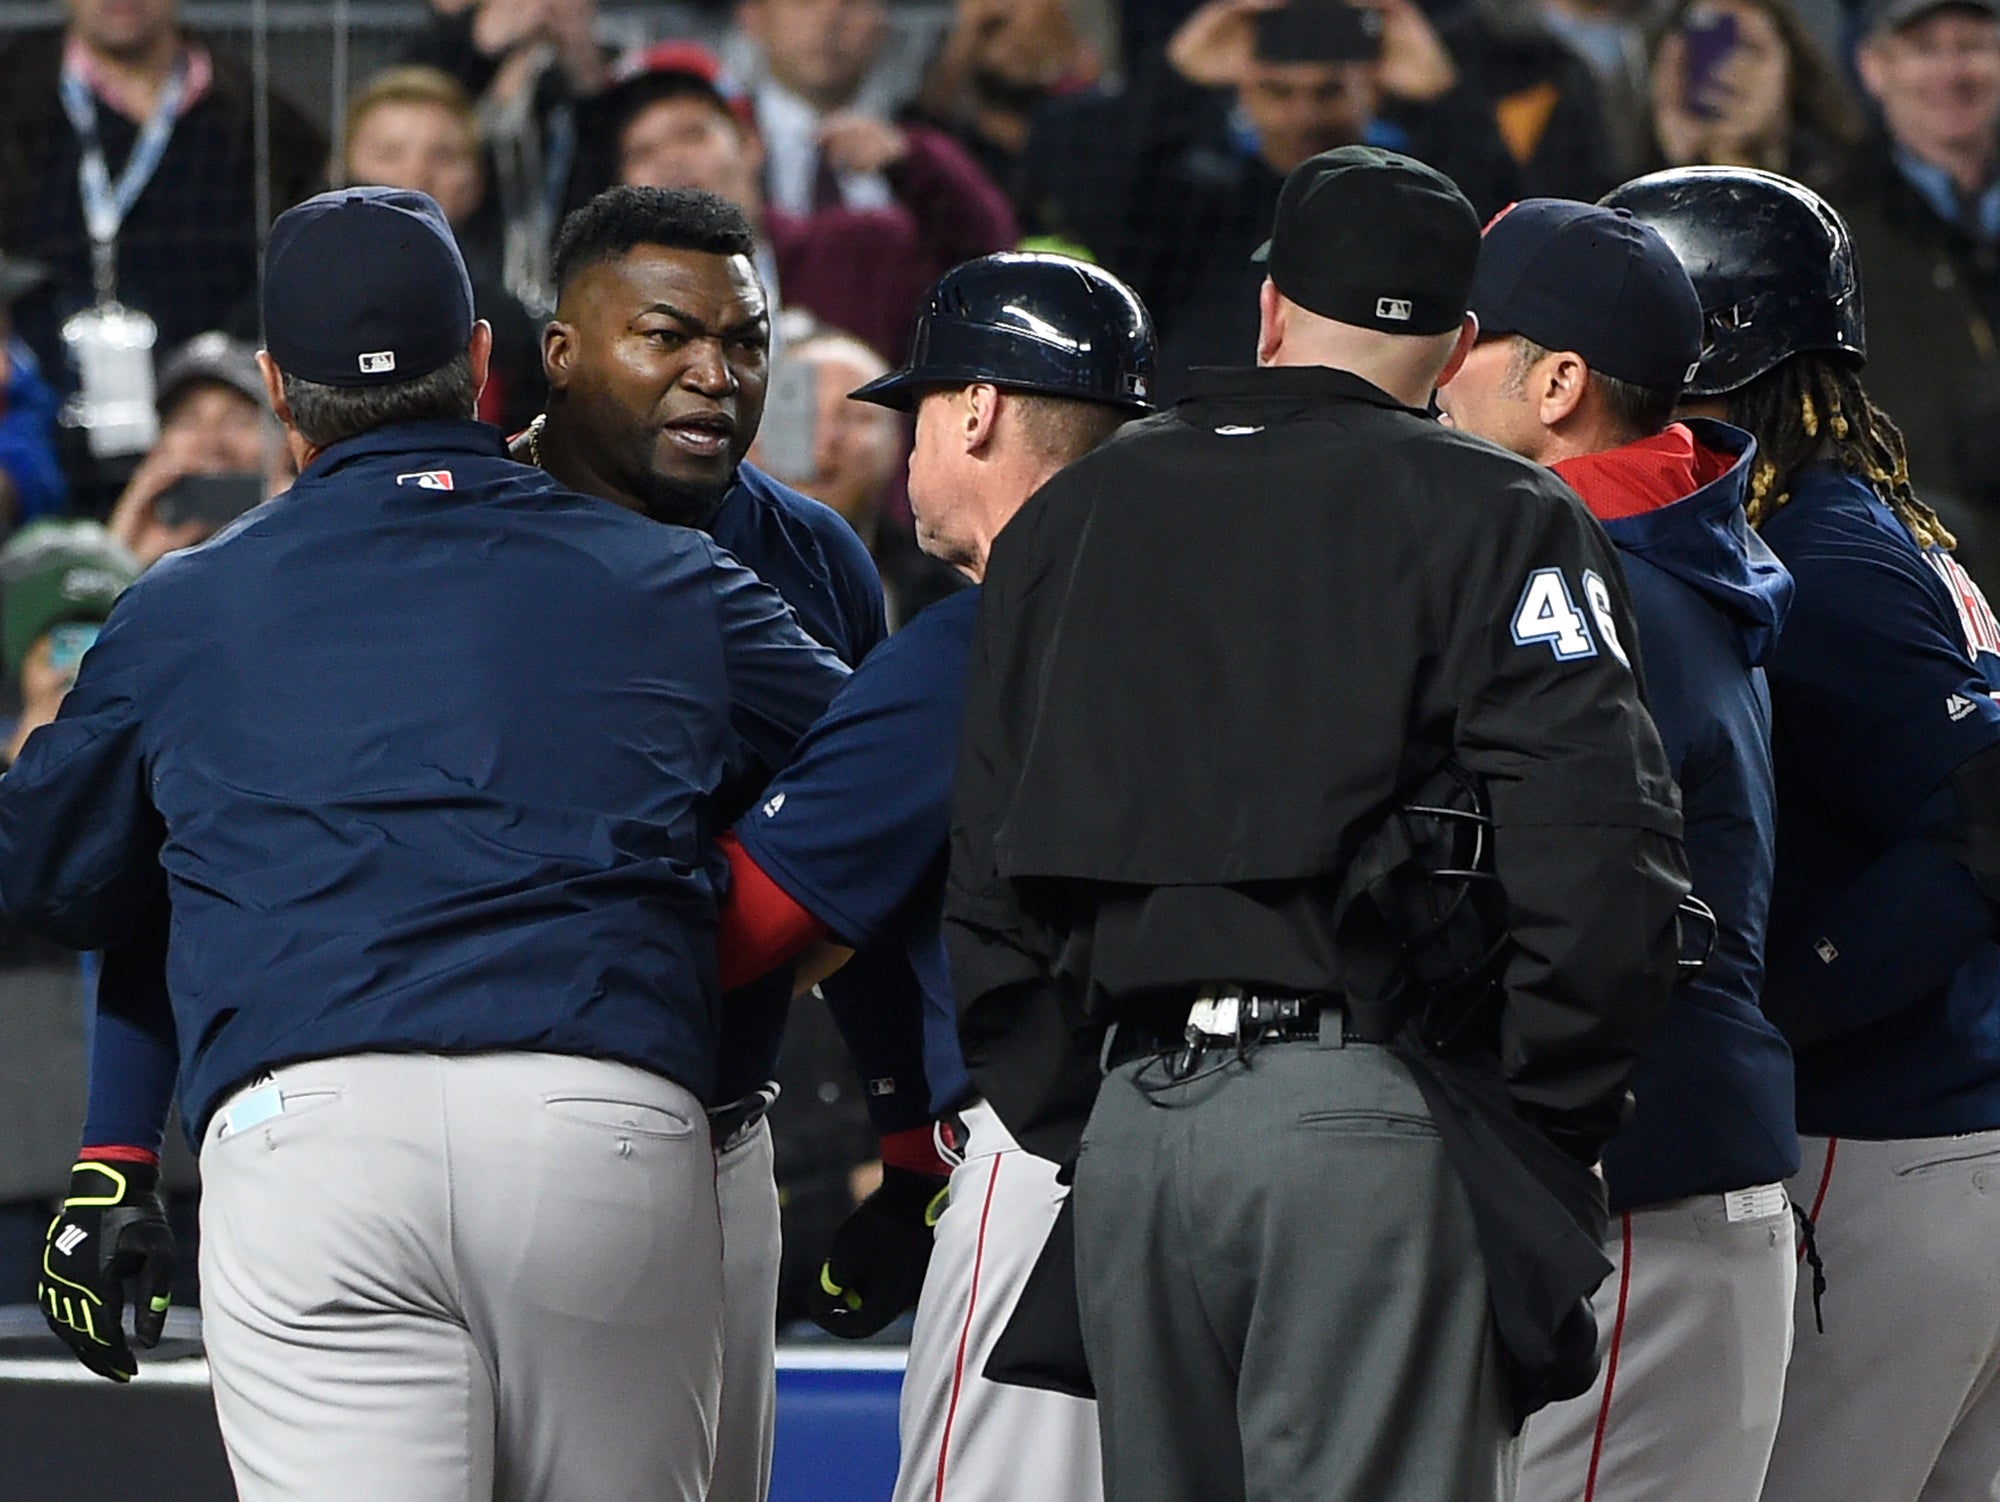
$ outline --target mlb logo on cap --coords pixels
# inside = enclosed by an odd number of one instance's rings
[[[1412,302],[1406,299],[1383,297],[1376,301],[1376,316],[1381,319],[1396,321],[1408,321],[1412,316]]]
[[[396,361],[394,351],[364,352],[357,357],[360,371],[365,374],[378,374],[391,372],[395,369]]]

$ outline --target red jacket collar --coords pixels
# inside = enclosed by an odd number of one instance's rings
[[[1686,425],[1676,422],[1658,434],[1617,448],[1556,462],[1551,468],[1578,493],[1597,520],[1610,521],[1669,506],[1726,475],[1734,461],[1727,455],[1702,447]]]

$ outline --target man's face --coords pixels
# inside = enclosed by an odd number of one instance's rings
[[[478,208],[482,187],[474,134],[463,119],[441,104],[402,100],[374,106],[358,123],[349,147],[346,169],[349,182],[422,191],[436,200],[451,223],[458,226]]]
[[[937,390],[924,393],[916,410],[915,439],[908,465],[908,492],[918,545],[927,555],[956,566],[980,561],[975,541],[958,526],[963,517],[963,502],[970,479],[963,445],[955,441],[965,409],[963,390]]]
[[[972,40],[972,69],[975,76],[1009,90],[1036,91],[1051,87],[1071,61],[1077,38],[1068,0],[972,0],[970,12],[961,23],[969,28]]]
[[[1925,160],[1963,150],[1990,150],[2000,121],[2000,21],[1965,7],[1948,6],[1931,12],[1892,32],[1866,41],[1857,53],[1857,65],[1864,85],[1880,106],[1891,138]]]
[[[619,182],[626,186],[665,188],[699,188],[716,193],[751,213],[756,208],[759,153],[738,122],[718,111],[710,100],[691,94],[658,101],[639,110],[619,135]]]
[[[744,21],[761,42],[769,72],[777,82],[825,110],[850,102],[874,62],[887,32],[887,12],[882,0],[752,0],[745,8]]]
[[[184,472],[210,474],[263,472],[268,466],[270,429],[262,405],[251,400],[241,391],[219,382],[202,381],[179,393],[161,420],[159,446],[174,453]]]
[[[660,520],[697,524],[706,520],[730,484],[757,430],[764,404],[770,331],[764,292],[749,259],[643,245],[584,269],[565,290],[545,347],[548,379],[577,453],[606,482]]]
[[[152,49],[175,25],[175,0],[69,0],[72,25],[77,35],[89,46],[112,57],[140,57]]]
[[[1518,358],[1520,345],[1513,336],[1501,335],[1478,340],[1451,381],[1438,389],[1437,403],[1451,426],[1531,459],[1540,452],[1547,437]]]
[[[1280,64],[1253,62],[1238,89],[1239,100],[1257,135],[1262,158],[1275,173],[1286,174],[1308,158],[1339,146],[1361,144],[1374,115],[1378,96],[1377,65],[1366,62],[1312,62]]]

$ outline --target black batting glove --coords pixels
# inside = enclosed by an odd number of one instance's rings
[[[885,1165],[881,1186],[858,1206],[835,1232],[829,1253],[807,1298],[808,1317],[830,1334],[855,1340],[872,1336],[917,1302],[932,1250],[934,1228],[948,1196],[949,1179]]]
[[[132,1345],[148,1350],[158,1344],[165,1322],[175,1258],[174,1243],[159,1196],[157,1164],[86,1159],[74,1165],[69,1195],[47,1233],[37,1297],[49,1327],[90,1371],[122,1384],[138,1371]],[[134,1330],[129,1345],[123,1326],[128,1289],[135,1309]]]

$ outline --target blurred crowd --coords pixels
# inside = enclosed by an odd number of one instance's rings
[[[939,273],[968,258],[1025,243],[1099,261],[1134,285],[1155,315],[1168,401],[1191,365],[1245,363],[1254,356],[1257,264],[1284,175],[1314,153],[1355,141],[1396,147],[1447,171],[1485,215],[1527,195],[1592,199],[1659,165],[1744,164],[1792,175],[1826,194],[1853,229],[1870,309],[1868,387],[1907,435],[1911,482],[1960,539],[1959,558],[1991,594],[2000,575],[2000,0],[1102,0],[745,0],[708,6],[702,34],[613,49],[594,0],[433,0],[397,64],[354,84],[335,141],[244,59],[183,25],[173,0],[66,0],[66,24],[0,47],[0,537],[0,591],[13,749],[54,707],[122,584],[169,552],[199,542],[289,482],[255,357],[259,225],[326,184],[387,184],[431,193],[457,231],[496,349],[480,415],[514,433],[540,411],[551,239],[564,214],[612,184],[707,187],[745,209],[778,318],[770,399],[753,462],[845,516],[878,560],[898,620],[956,584],[915,550],[901,484],[909,437],[897,415],[844,397],[903,357],[917,300]],[[33,1254],[74,1150],[87,972],[0,929],[0,1104],[11,1124],[0,1166],[0,1302],[31,1297]],[[797,1029],[776,1124],[795,1211],[837,1221],[869,1145],[856,1085],[826,1027]]]

